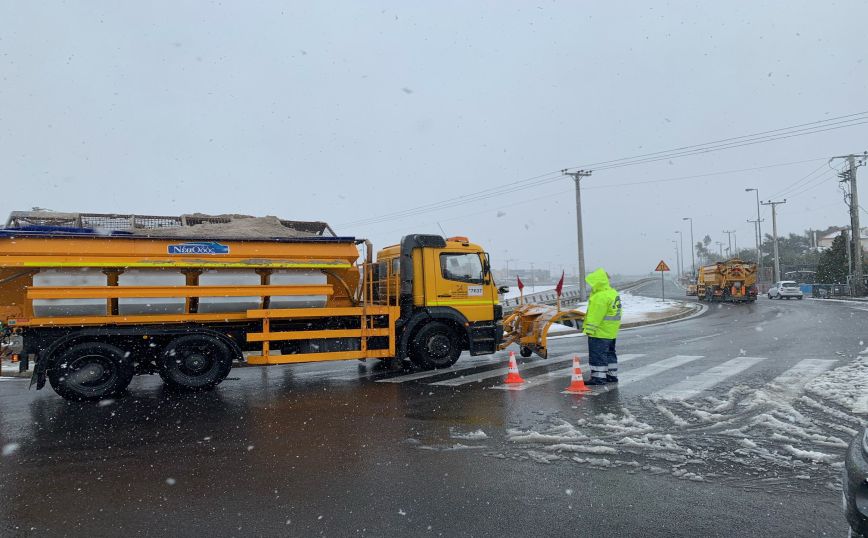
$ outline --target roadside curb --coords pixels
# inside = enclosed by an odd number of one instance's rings
[[[627,329],[652,325],[669,323],[682,320],[700,315],[706,311],[708,306],[703,304],[696,303],[686,306],[684,311],[662,318],[631,323],[622,325],[622,329]]]
[[[819,302],[833,302],[842,303],[857,304],[868,305],[868,299],[839,299],[827,298],[829,299],[810,297],[806,297],[804,299]]]
[[[697,303],[681,303],[685,305],[684,310],[675,314],[657,319],[621,324],[621,330],[626,330],[643,327],[673,323],[693,318],[703,314],[708,309],[708,305]],[[559,332],[548,337],[548,339],[558,338],[564,336],[570,336],[584,334],[580,331],[576,330]]]

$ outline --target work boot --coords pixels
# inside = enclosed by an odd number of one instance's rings
[[[618,383],[618,377],[614,375],[607,375],[606,378],[606,382],[609,383]]]
[[[605,378],[597,377],[592,377],[587,383],[586,381],[586,385],[593,386],[605,385],[607,382]]]

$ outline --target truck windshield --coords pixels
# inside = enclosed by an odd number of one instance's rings
[[[474,253],[454,254],[445,253],[440,255],[440,265],[443,278],[450,280],[454,280],[475,283],[482,283],[484,277],[483,272],[483,267],[479,255]]]

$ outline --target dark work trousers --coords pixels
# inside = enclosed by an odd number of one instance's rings
[[[588,341],[589,359],[592,377],[604,378],[608,375],[613,376],[617,376],[618,370],[617,361],[617,357],[615,349],[616,339],[605,339],[592,337],[588,337]]]

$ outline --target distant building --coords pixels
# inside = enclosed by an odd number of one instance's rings
[[[849,228],[840,228],[837,230],[820,236],[817,240],[817,248],[821,251],[831,248],[833,241],[840,235],[843,230],[849,230]],[[860,235],[860,239],[863,252],[868,252],[868,228],[862,228],[862,232]]]

